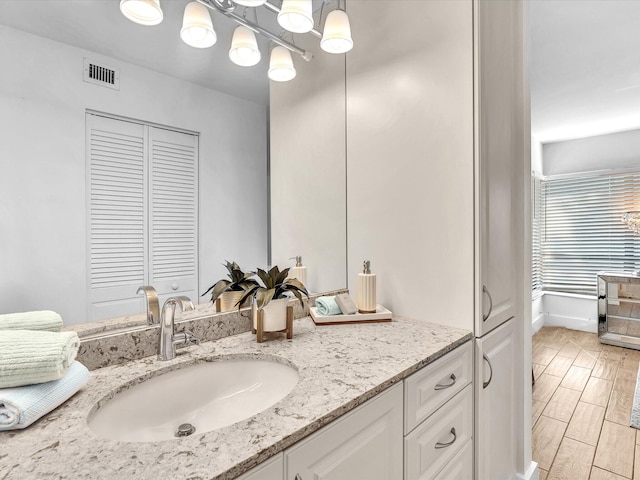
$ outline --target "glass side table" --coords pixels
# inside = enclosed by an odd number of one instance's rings
[[[598,335],[601,343],[636,349],[640,350],[640,272],[601,272],[597,275],[598,291]]]

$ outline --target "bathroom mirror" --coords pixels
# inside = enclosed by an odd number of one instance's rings
[[[269,105],[268,42],[258,36],[263,61],[248,69],[231,64],[227,55],[234,24],[221,15],[211,14],[219,40],[211,49],[194,49],[181,42],[179,35],[185,1],[163,1],[164,23],[149,28],[125,20],[112,0],[69,0],[64,2],[4,0],[0,3],[0,56],[4,73],[0,79],[0,152],[3,174],[0,178],[3,200],[0,210],[3,232],[0,242],[0,259],[4,273],[0,281],[0,313],[44,309],[57,310],[69,326],[103,318],[92,311],[89,268],[87,151],[86,126],[88,112],[112,115],[124,121],[149,123],[150,127],[198,134],[198,180],[196,289],[192,299],[202,303],[209,300],[198,295],[226,274],[223,261],[234,260],[247,270],[274,264],[293,267],[292,257],[300,254],[309,270],[309,290],[317,292],[346,287],[346,228],[344,132],[344,56],[329,58],[317,48],[318,38],[295,39],[296,43],[308,42],[316,57],[310,63],[294,56],[298,76],[293,81],[270,86],[277,103]],[[114,89],[83,81],[86,60],[117,70],[119,87]],[[102,309],[114,316],[145,312],[143,297],[135,295],[138,283],[124,285],[137,305],[132,311]],[[325,121],[334,127],[324,130]]]

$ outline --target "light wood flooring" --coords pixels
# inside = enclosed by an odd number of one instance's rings
[[[640,430],[629,427],[631,411],[640,357],[640,351],[600,344],[596,334],[569,330],[557,327],[543,327],[533,338],[533,368],[536,381],[533,390],[532,422],[533,428],[533,460],[539,464],[541,480],[640,480]]]

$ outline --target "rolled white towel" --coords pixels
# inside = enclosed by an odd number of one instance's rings
[[[55,332],[20,330],[0,330],[0,388],[15,387],[47,382],[61,378],[75,359],[77,354],[80,342],[76,332]]]
[[[61,316],[57,312],[47,310],[35,311],[6,314],[0,314],[0,330],[16,329],[27,330],[40,330],[56,332],[60,332],[63,326],[63,321]]]
[[[0,431],[25,428],[66,401],[88,382],[90,375],[86,367],[75,360],[69,368],[67,372],[62,378],[49,382],[28,386],[0,389]]]

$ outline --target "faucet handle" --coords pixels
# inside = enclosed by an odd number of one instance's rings
[[[199,345],[201,340],[191,332],[187,330],[183,330],[185,331],[174,334],[174,344],[192,344]]]

